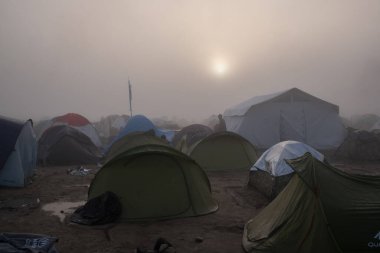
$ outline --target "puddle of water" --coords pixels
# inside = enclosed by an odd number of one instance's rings
[[[43,210],[50,213],[55,216],[59,217],[60,221],[63,222],[66,216],[66,215],[71,214],[74,212],[76,208],[85,204],[87,202],[83,201],[79,201],[77,202],[55,202],[46,204],[42,206],[42,210]]]

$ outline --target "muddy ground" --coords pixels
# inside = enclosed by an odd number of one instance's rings
[[[185,218],[163,221],[132,223],[120,223],[110,227],[93,229],[69,223],[69,215],[76,209],[60,206],[56,206],[57,215],[61,215],[62,219],[50,211],[45,211],[47,204],[61,202],[74,202],[78,205],[87,199],[87,193],[88,187],[96,171],[96,167],[87,167],[92,169],[91,174],[84,176],[76,176],[68,174],[67,170],[73,167],[44,167],[38,169],[32,183],[22,189],[0,188],[0,232],[8,232],[45,234],[59,238],[56,247],[60,253],[93,252],[135,252],[136,247],[152,249],[157,238],[161,237],[165,238],[175,246],[177,252],[184,253],[198,252],[217,253],[230,253],[243,252],[241,242],[244,224],[268,204],[268,199],[252,187],[247,187],[248,179],[248,171],[213,172],[208,174],[212,187],[213,195],[219,204],[219,210],[215,213],[199,217]],[[335,166],[351,173],[380,174],[380,164],[340,163]]]

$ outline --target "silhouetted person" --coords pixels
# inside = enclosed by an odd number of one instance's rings
[[[161,137],[160,137],[164,142],[169,143],[169,142],[166,137],[165,135],[161,135]]]
[[[224,120],[222,115],[220,113],[218,116],[219,123],[215,125],[214,130],[216,132],[220,132],[228,130],[226,129],[226,125],[225,120]]]

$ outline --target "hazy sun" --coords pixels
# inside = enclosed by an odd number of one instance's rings
[[[226,73],[228,69],[228,65],[226,61],[222,59],[218,59],[213,62],[213,67],[212,65],[214,73],[220,76],[224,75]]]

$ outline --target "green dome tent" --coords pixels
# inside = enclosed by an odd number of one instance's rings
[[[370,252],[379,251],[380,247],[380,176],[352,175],[338,170],[315,159],[309,152],[303,156],[294,160],[288,160],[289,165],[295,170],[295,174],[289,183],[281,193],[264,209],[254,218],[246,224],[242,241],[244,249],[251,253],[257,252],[306,253]]]
[[[212,197],[210,184],[206,174],[197,163],[186,155],[168,146],[161,145],[147,144],[129,149],[109,160],[98,172],[92,182],[89,191],[89,199],[96,197],[105,192],[110,191],[116,194],[120,199],[123,208],[121,219],[125,221],[142,220],[156,220],[203,215],[216,211],[218,207],[217,203]]]
[[[105,163],[118,155],[122,154],[122,153],[135,147],[144,145],[153,144],[168,146],[168,143],[166,142],[162,139],[155,136],[154,132],[148,132],[134,132],[126,135],[122,137],[113,143],[109,148],[104,156],[102,160]]]
[[[218,132],[208,136],[192,146],[189,151],[190,156],[207,171],[210,170],[221,170],[250,169],[257,159],[256,151],[251,143],[239,135],[231,132]]]

